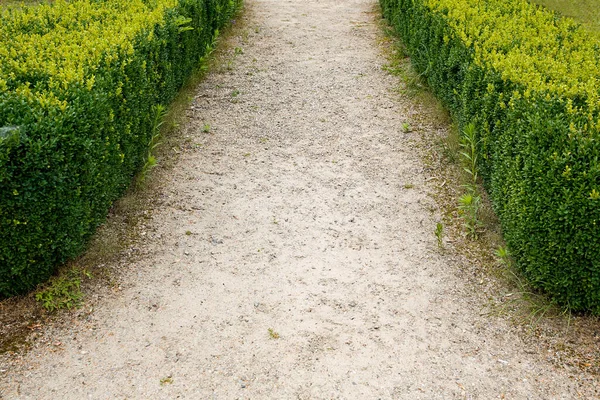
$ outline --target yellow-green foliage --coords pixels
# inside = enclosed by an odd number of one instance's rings
[[[480,170],[502,224],[505,238],[520,268],[534,285],[575,310],[589,310],[600,314],[600,165],[600,44],[596,36],[581,28],[570,19],[564,19],[525,0],[380,0],[385,14],[406,43],[414,65],[426,76],[430,85],[450,109],[461,127],[473,125],[476,129],[477,157]]]
[[[153,120],[157,106],[167,104],[212,44],[219,27],[229,19],[240,0],[59,0],[51,4],[5,9],[0,13],[0,297],[25,291],[49,276],[57,265],[80,251],[88,238],[103,220],[111,204],[129,184],[132,176],[144,163],[152,137]]]
[[[110,64],[111,58],[110,53],[122,50],[130,54],[134,53],[133,39],[141,31],[163,22],[165,8],[176,6],[177,0],[158,0],[152,8],[140,0],[100,2],[58,0],[55,4],[15,10],[6,10],[1,14],[0,37],[0,91],[13,90],[29,99],[40,95],[44,90],[54,91],[68,89],[69,85],[76,83],[84,84],[90,88],[95,84],[93,70],[102,56]]]
[[[523,0],[470,1],[466,0],[428,0],[426,4],[435,12],[444,12],[447,16],[446,21],[466,47],[474,48],[474,62],[481,66],[499,71],[503,79],[522,84],[530,91],[544,92],[549,91],[564,96],[584,95],[588,97],[589,105],[596,110],[599,106],[600,55],[597,42],[590,40],[589,33],[579,28],[573,20],[566,18],[558,19],[554,14]]]

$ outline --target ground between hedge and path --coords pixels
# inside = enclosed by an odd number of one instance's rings
[[[0,398],[7,399],[134,399],[234,399],[329,399],[340,398],[375,399],[558,399],[598,397],[596,380],[573,368],[559,367],[525,344],[509,323],[482,313],[486,301],[462,279],[463,258],[439,251],[434,233],[441,211],[432,197],[431,174],[420,155],[418,141],[425,135],[439,135],[444,128],[418,119],[419,107],[395,90],[400,80],[384,71],[379,20],[374,0],[246,0],[246,11],[235,24],[242,24],[231,59],[212,71],[199,86],[181,133],[184,139],[183,152],[163,183],[136,249],[139,256],[121,273],[119,291],[105,292],[87,303],[88,311],[65,326],[46,328],[53,340],[37,343],[27,353],[1,358]]]

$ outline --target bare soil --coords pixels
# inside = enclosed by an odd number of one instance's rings
[[[600,397],[596,380],[578,368],[557,364],[525,342],[511,323],[484,313],[488,300],[464,280],[466,259],[451,251],[439,251],[434,231],[442,213],[432,196],[432,171],[424,162],[418,143],[424,134],[438,135],[439,126],[423,124],[412,101],[395,91],[399,79],[385,72],[378,19],[373,0],[248,0],[232,57],[201,82],[182,131],[186,143],[176,165],[165,178],[139,242],[114,291],[106,290],[87,300],[86,306],[67,323],[27,327],[52,339],[36,341],[27,352],[5,353],[0,360],[0,398],[5,399],[210,399],[567,399]]]

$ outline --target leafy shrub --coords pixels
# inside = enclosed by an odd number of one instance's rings
[[[396,28],[409,50],[414,64],[427,78],[430,85],[449,108],[461,127],[475,124],[479,168],[501,222],[506,240],[519,267],[535,286],[546,291],[557,300],[575,310],[587,310],[600,314],[600,43],[571,20],[562,19],[524,0],[380,0],[385,16]]]
[[[151,138],[154,106],[168,104],[209,47],[218,28],[228,20],[240,0],[58,0],[52,5],[2,11],[0,19],[0,297],[22,293],[48,278],[57,265],[78,254],[91,234],[104,219],[111,204],[122,193],[144,161]]]

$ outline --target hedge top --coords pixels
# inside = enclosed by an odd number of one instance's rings
[[[66,103],[59,94],[74,84],[86,85],[90,90],[94,84],[94,70],[102,57],[105,62],[110,63],[116,52],[126,52],[133,55],[133,38],[145,28],[151,34],[153,26],[163,23],[165,9],[176,6],[178,0],[157,0],[151,1],[131,0],[100,1],[94,2],[77,0],[73,1],[57,0],[53,5],[48,4],[14,10],[8,9],[0,12],[0,92],[13,92],[47,109],[53,106],[66,107]]]
[[[433,10],[447,14],[448,22],[466,46],[474,48],[474,61],[480,65],[487,65],[500,73],[503,80],[521,84],[526,88],[525,96],[529,95],[528,90],[571,98],[582,96],[586,98],[591,111],[600,109],[599,93],[600,83],[600,41],[591,39],[593,34],[579,28],[579,24],[568,18],[558,18],[556,14],[548,11],[525,0],[472,1],[468,0],[427,0],[425,4]]]

